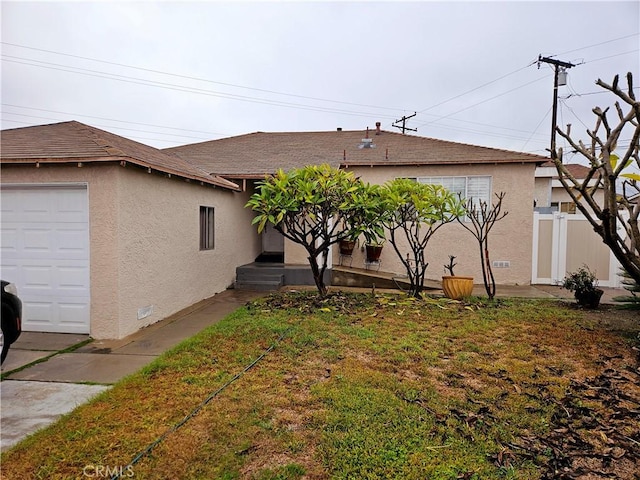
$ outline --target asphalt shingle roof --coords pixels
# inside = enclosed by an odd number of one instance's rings
[[[239,190],[237,185],[223,178],[211,175],[188,161],[155,148],[75,121],[4,130],[0,134],[0,159],[3,164],[33,163],[104,162],[123,161],[162,172],[234,190]]]
[[[385,131],[376,134],[376,130],[360,131],[297,132],[273,133],[259,132],[216,140],[170,148],[164,150],[198,165],[209,172],[231,178],[255,178],[273,173],[280,168],[287,170],[313,164],[327,163],[337,168],[362,165],[373,166],[470,164],[487,163],[544,163],[549,157],[471,145]],[[373,145],[368,148],[363,148],[363,140],[368,137]]]
[[[574,178],[579,179],[583,179],[587,177],[587,175],[591,170],[591,168],[584,165],[578,164],[564,164],[565,167]],[[548,161],[541,165],[541,167],[551,167],[555,168],[555,164],[551,161]],[[599,175],[599,172],[596,172],[596,176]]]

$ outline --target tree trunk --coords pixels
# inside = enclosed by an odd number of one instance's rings
[[[317,260],[319,255],[310,253],[308,258],[311,268],[313,277],[320,296],[323,297],[327,295],[328,291],[326,286],[324,283],[324,272],[326,271],[327,263],[327,257],[326,252],[322,252],[323,258],[323,262],[322,266],[319,265]]]

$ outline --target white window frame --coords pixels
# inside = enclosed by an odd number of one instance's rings
[[[461,195],[462,199],[471,199],[477,207],[483,201],[487,203],[487,205],[491,205],[492,183],[493,178],[489,175],[476,175],[474,176],[439,176],[417,177],[414,179],[420,183],[439,185],[443,186],[453,193]],[[486,184],[480,186],[480,189],[484,190],[483,194],[469,195],[470,185],[470,181],[471,179],[486,180]],[[464,187],[459,189],[450,189],[449,185],[456,182],[460,183],[464,182]],[[463,221],[469,221],[466,216]]]
[[[475,202],[483,201],[490,205],[491,200],[492,182],[492,176],[486,175],[477,175],[475,176],[439,176],[417,177],[417,181],[421,183],[441,185],[448,189],[448,184],[457,181],[464,181],[464,185],[463,189],[449,189],[452,193],[456,194],[460,193],[463,199],[471,199]],[[470,184],[469,184],[472,179],[477,179],[479,180],[486,179],[486,184],[481,187],[485,190],[485,195],[469,195]]]

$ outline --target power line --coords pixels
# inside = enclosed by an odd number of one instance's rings
[[[523,133],[529,134],[530,132],[529,130],[515,129],[516,128],[506,127],[500,126],[467,120],[457,119],[450,119],[451,121],[466,123],[495,129]],[[458,127],[450,126],[451,128],[455,128],[463,132],[465,129]],[[482,131],[467,130],[476,133],[485,133]],[[441,125],[448,126],[439,121],[439,126]],[[434,115],[432,116],[439,118],[438,116]],[[512,138],[517,138],[516,136]]]
[[[595,47],[621,40],[628,38],[629,38],[640,35],[640,32],[639,32],[627,35],[613,39],[579,48],[567,51],[557,54],[558,56],[562,55],[563,56],[570,53]]]
[[[76,67],[68,67],[64,65],[54,64],[47,62],[35,61],[44,65],[31,65],[36,67],[51,68],[57,70],[62,66],[62,71],[116,80],[130,83],[161,87],[162,88],[176,89],[179,91],[185,91],[208,95],[210,94],[215,95],[215,92],[199,89],[194,89],[177,85],[168,84],[164,82],[159,82],[108,73],[104,77],[103,72]],[[93,118],[97,118],[103,120],[123,122],[122,121],[110,118],[99,117],[77,114],[79,116]],[[319,111],[338,111],[335,109],[327,109],[320,107],[308,106],[308,109]],[[357,115],[368,116],[372,115],[365,112],[351,112],[339,111],[342,113],[353,115]],[[77,115],[67,112],[48,111],[51,113],[59,113],[67,115]],[[141,125],[165,128],[172,128],[157,125],[141,124]],[[273,102],[267,101],[258,101],[258,103],[274,104]],[[293,104],[293,108],[305,108],[302,106]],[[483,125],[477,122],[469,122],[474,124]],[[244,99],[252,99],[249,97],[241,97]],[[489,126],[493,128],[501,128],[503,127]],[[460,131],[465,131],[464,129],[456,128]],[[237,96],[233,95],[232,98],[240,98]],[[198,133],[210,133],[206,132],[198,131]],[[491,136],[497,136],[494,132]],[[510,136],[504,136],[504,138],[510,138]],[[439,120],[444,117],[438,117]],[[465,120],[456,120],[463,122]],[[456,129],[454,126],[450,129]],[[71,68],[71,70],[66,69]]]
[[[259,88],[245,86],[237,84],[223,82],[197,77],[157,70],[140,67],[88,57],[60,52],[6,42],[0,42],[2,44],[31,50],[85,60],[121,67],[185,79],[249,90],[278,95],[317,101],[369,108],[373,108],[385,110],[405,110],[402,108],[371,105],[355,103],[294,94]]]
[[[522,148],[523,149],[524,149],[531,139],[536,133],[538,129],[546,119],[548,115],[551,111],[552,107],[549,107],[549,108],[543,117],[531,133],[531,134],[524,144]],[[545,139],[546,141],[546,136]]]
[[[546,75],[545,77],[541,77],[535,80],[531,81],[507,91],[474,104],[465,107],[459,110],[446,115],[441,116],[436,119],[422,124],[417,127],[419,127],[427,125],[435,122],[441,119],[447,118],[467,110],[510,93],[519,89],[547,78]]]
[[[205,95],[214,96],[236,100],[305,110],[335,113],[357,116],[371,116],[371,113],[345,110],[309,105],[245,96],[194,88],[187,86],[130,77],[111,73],[92,70],[17,57],[12,57],[7,55],[7,57],[20,59],[50,65],[46,66],[29,63],[22,63],[31,66],[59,70],[66,72],[86,75],[155,87]],[[223,82],[157,70],[65,53],[6,42],[0,42],[5,45],[90,61],[157,74],[250,90],[265,93],[339,104],[381,109],[386,110],[397,110],[397,108],[362,104],[332,100],[316,97],[299,95]],[[485,87],[527,68],[536,62],[530,64],[470,90],[450,98],[430,107],[423,109],[419,113],[423,114],[427,111]],[[509,91],[465,108],[445,116],[441,116],[432,121],[423,123],[422,126],[430,124],[442,119],[450,117],[468,109],[499,97],[514,90]],[[638,35],[634,34],[569,51],[571,52],[593,47]],[[594,60],[595,61],[636,52],[636,50]],[[389,115],[377,115],[384,118],[395,118]],[[105,120],[123,122],[119,120],[107,119]],[[489,126],[494,129],[503,127]],[[172,128],[151,125],[160,128]],[[21,63],[14,60],[7,60],[17,63]],[[80,70],[93,73],[84,73]]]
[[[604,57],[600,57],[600,58],[588,61],[581,63],[592,63],[607,59],[625,55],[633,53],[636,53],[640,51],[640,49],[637,49],[629,51]]]
[[[5,56],[7,61],[35,67],[44,68],[71,73],[99,78],[103,78],[122,82],[146,86],[150,86],[172,90],[240,101],[305,110],[356,116],[370,117],[374,115],[385,118],[395,118],[389,115],[376,114],[369,112],[359,112],[326,107],[271,100],[213,91],[192,87],[167,83],[115,74],[57,64],[35,60],[25,59],[29,62],[38,62],[36,63],[27,63],[12,59],[17,57]]]
[[[223,137],[229,135],[220,133],[197,130],[186,129],[146,123],[125,121],[112,118],[101,117],[61,111],[23,106],[14,104],[2,103],[1,106],[51,113],[59,115],[65,115],[72,118],[81,117],[135,125],[176,130],[185,132],[200,133]],[[500,134],[483,130],[471,129],[439,122],[438,127],[444,129],[485,135],[500,138],[505,138],[518,139],[524,137],[516,135]],[[456,122],[501,130],[523,133],[530,133],[527,131],[508,127],[504,127],[473,121],[458,119],[452,119]],[[5,111],[4,113],[25,116],[30,116],[34,118],[39,118],[56,121],[60,121],[60,119],[32,115],[20,114]],[[158,134],[180,136],[176,134],[158,132],[147,132]],[[187,138],[199,138],[195,137],[184,136]],[[29,124],[26,121],[21,123]],[[111,127],[115,129],[121,127]],[[208,138],[203,140],[210,140]]]
[[[228,136],[228,134],[189,129],[144,123],[119,120],[117,119],[94,116],[53,110],[43,109],[12,104],[3,103],[0,105],[16,108],[20,108],[29,110],[33,110],[57,114],[66,115],[73,117],[83,117],[129,124],[136,125],[175,130],[196,133],[201,133],[209,135],[222,136],[220,137]]]
[[[120,130],[124,130],[142,133],[148,133],[166,135],[175,137],[179,137],[200,140],[210,140],[210,138],[205,138],[179,134],[158,132],[154,131],[142,130],[131,128],[119,126],[104,125],[96,124],[91,125],[93,126],[103,128],[115,128]],[[3,115],[14,115],[24,117],[36,118],[55,121],[65,121],[58,119],[54,118],[44,117],[33,115],[23,114],[11,112],[2,112]]]
[[[490,132],[479,130],[466,129],[457,127],[450,125],[443,124],[440,122],[433,128],[439,128],[447,130],[451,130],[474,134],[480,134],[484,136],[488,136],[496,138],[513,139],[520,140],[528,138],[521,135],[518,135]],[[535,136],[535,131],[532,135],[530,136]],[[539,141],[543,141],[542,137]],[[538,134],[539,137],[543,134]],[[546,137],[544,139],[546,142]]]
[[[514,71],[472,89],[457,95],[448,99],[426,108],[418,111],[420,114],[449,102],[456,99],[480,89],[492,84],[509,76],[519,72],[529,67],[535,63],[535,60],[534,63],[529,64]]]
[[[135,136],[127,136],[127,138],[134,140],[144,140],[157,141],[166,143],[170,143],[176,145],[183,145],[183,142],[172,140],[154,138]],[[7,122],[16,123],[29,126],[33,126],[33,122],[18,121],[20,120],[3,119],[2,122]],[[117,129],[120,127],[112,127]],[[159,133],[157,132],[150,132],[153,133]]]
[[[420,114],[468,94],[492,84],[509,76],[519,72],[535,64],[537,60],[534,61],[525,66],[491,81],[474,88],[431,106],[418,111]],[[635,36],[640,35],[640,32],[628,35],[595,44],[564,52],[557,55],[561,55],[602,45]],[[590,62],[594,62],[627,54],[636,52],[639,50],[632,50],[634,51],[625,52],[593,60]],[[467,108],[443,117],[440,117],[433,121],[421,124],[417,127],[425,126],[438,120],[461,112],[472,107],[467,107]]]

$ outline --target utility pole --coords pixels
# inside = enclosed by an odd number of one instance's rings
[[[405,134],[405,130],[407,130],[417,132],[417,128],[415,129],[410,128],[406,127],[406,121],[410,118],[414,117],[418,114],[415,111],[414,114],[407,117],[408,116],[403,116],[400,120],[396,120],[392,126],[396,128],[398,128],[402,130],[402,134]],[[396,125],[396,123],[400,123],[398,122],[402,122],[402,126]]]
[[[538,68],[540,68],[540,63],[546,63],[555,65],[553,102],[552,118],[551,141],[550,149],[553,157],[556,145],[557,110],[559,74],[561,67],[563,72],[567,69],[575,66],[574,64],[539,55],[538,62]]]

